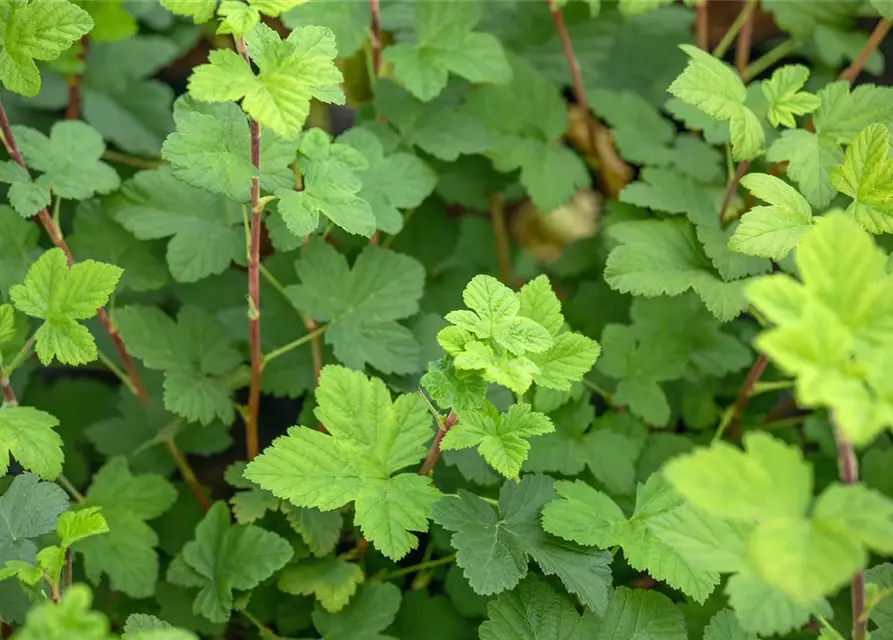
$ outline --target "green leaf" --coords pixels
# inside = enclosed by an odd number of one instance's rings
[[[392,624],[401,606],[401,592],[395,585],[387,583],[379,583],[365,586],[347,607],[337,613],[330,613],[318,610],[313,613],[314,625],[325,640],[390,640],[391,636],[382,635]]]
[[[282,15],[282,22],[290,29],[309,24],[322,26],[333,31],[338,51],[338,57],[347,59],[354,55],[362,46],[367,37],[369,12],[362,4],[349,1],[310,2],[300,3]]]
[[[350,167],[335,159],[326,158],[302,164],[303,189],[299,192],[292,189],[280,189],[275,193],[279,199],[278,209],[290,231],[296,236],[303,237],[315,231],[319,224],[319,215],[323,214],[332,222],[349,233],[371,237],[376,228],[376,218],[368,202],[356,195],[362,188],[361,181]]]
[[[768,120],[775,127],[782,126],[795,129],[796,123],[794,116],[812,113],[820,106],[821,102],[819,98],[813,94],[801,90],[809,77],[809,69],[802,65],[786,65],[775,70],[770,79],[761,84],[763,93],[769,104]]]
[[[37,226],[23,219],[7,206],[0,206],[0,294],[5,296],[13,285],[20,283],[24,278],[28,270],[41,251],[37,246],[39,231]]]
[[[889,203],[893,195],[890,182],[893,177],[893,161],[888,160],[890,145],[889,133],[885,125],[877,124],[868,127],[861,131],[847,148],[842,166],[835,167],[831,174],[831,181],[837,190],[854,199],[845,212],[872,233],[883,233],[893,231],[893,208]]]
[[[768,258],[779,261],[785,258],[798,243],[803,234],[811,228],[812,218],[812,210],[808,202],[799,192],[783,181],[771,175],[755,173],[744,176],[740,183],[756,197],[772,205],[753,207],[744,215],[729,242],[729,248],[744,254]]]
[[[713,616],[704,631],[704,640],[759,640],[758,636],[742,627],[733,611],[724,608]]]
[[[733,158],[738,161],[751,160],[761,152],[765,143],[763,128],[754,112],[745,105],[747,90],[738,75],[728,66],[708,53],[691,45],[684,44],[679,47],[691,58],[683,72],[670,86],[667,91],[684,102],[696,107],[717,121],[728,121],[730,126]]]
[[[42,174],[35,179],[36,186],[52,190],[58,197],[77,200],[84,200],[98,193],[103,194],[110,193],[120,186],[120,178],[113,168],[100,160],[105,148],[101,135],[94,129],[83,122],[70,120],[57,122],[52,128],[49,137],[38,131],[27,127],[13,126],[13,134],[28,166]],[[18,210],[25,217],[35,214],[36,210]]]
[[[809,622],[814,612],[828,618],[832,613],[827,601],[821,600],[805,605],[799,604],[749,571],[745,571],[732,576],[729,580],[725,590],[731,606],[735,610],[738,621],[746,631],[764,636],[787,633],[799,629]]]
[[[355,519],[367,539],[385,555],[395,560],[402,558],[419,543],[411,531],[427,531],[429,510],[440,494],[427,479],[412,473],[398,473],[401,469],[418,463],[425,455],[425,445],[432,436],[432,423],[423,400],[417,394],[401,395],[393,402],[383,382],[341,367],[328,366],[323,369],[318,387],[316,416],[331,436],[306,427],[293,427],[246,467],[245,477],[299,507],[315,507],[327,512],[355,501]],[[360,405],[353,400],[360,397],[365,399]]]
[[[175,131],[165,139],[162,149],[162,157],[171,163],[174,176],[186,184],[220,194],[242,202],[250,200],[251,177],[257,174],[251,162],[249,129],[247,116],[234,104],[203,104],[185,97],[177,100],[174,106]],[[260,141],[260,180],[263,190],[272,191],[282,188],[293,188],[294,175],[289,165],[295,161],[297,144],[295,139],[282,139],[271,130],[263,130]]]
[[[217,34],[232,34],[237,37],[242,37],[256,25],[260,22],[260,13],[257,8],[237,0],[223,0],[217,10],[218,16],[222,18],[217,30]]]
[[[343,525],[343,519],[340,511],[322,511],[316,509],[296,507],[284,502],[281,508],[293,530],[299,533],[305,543],[313,554],[318,557],[325,556],[333,551],[340,539]]]
[[[159,0],[161,6],[175,14],[192,18],[194,23],[198,24],[206,22],[212,18],[217,7],[217,0]]]
[[[54,416],[31,407],[13,406],[8,405],[0,408],[0,469],[4,474],[8,471],[10,453],[22,467],[47,480],[53,480],[61,473],[64,457],[62,449],[62,440],[54,429],[60,423]]]
[[[506,482],[500,491],[498,515],[486,501],[461,489],[458,496],[444,498],[434,506],[433,520],[453,533],[451,544],[457,551],[457,561],[475,592],[485,595],[498,593],[515,588],[528,573],[528,562],[531,557],[546,575],[557,575],[568,590],[577,595],[595,611],[604,611],[607,604],[607,588],[610,583],[610,554],[594,550],[587,550],[548,535],[540,528],[539,517],[541,508],[556,497],[550,478],[539,475],[526,475],[518,483]]]
[[[477,84],[484,83],[506,84],[512,79],[512,72],[501,44],[493,34],[472,31],[482,16],[480,6],[477,2],[451,2],[437,4],[425,3],[413,6],[415,30],[418,36],[418,43],[398,43],[385,49],[382,57],[394,65],[394,76],[404,84],[408,90],[421,100],[430,101],[444,90],[451,72]]]
[[[401,86],[389,81],[379,81],[375,87],[374,105],[377,111],[392,125],[399,129],[402,138],[438,158],[451,162],[455,161],[462,155],[482,153],[490,149],[491,143],[485,127],[464,109],[453,104],[451,100],[445,99],[425,103],[415,98]]]
[[[591,612],[580,615],[572,603],[554,591],[548,583],[535,576],[530,576],[521,581],[516,589],[502,594],[488,604],[487,611],[488,618],[480,627],[480,640],[582,640],[589,637],[597,625],[597,620]]]
[[[294,553],[291,546],[283,537],[252,525],[232,525],[225,503],[217,501],[196,528],[195,539],[184,545],[180,559],[187,571],[193,572],[193,578],[186,586],[196,586],[201,587],[193,604],[193,612],[215,622],[225,622],[229,619],[234,602],[233,590],[250,590],[271,576],[288,562]],[[168,580],[177,582],[173,564],[168,573]]]
[[[758,525],[749,542],[750,558],[759,575],[772,585],[777,587],[795,602],[806,605],[828,594],[833,593],[851,580],[853,574],[862,569],[867,561],[867,555],[858,540],[851,538],[848,533],[825,525],[821,520],[791,517],[771,519]]]
[[[501,413],[489,402],[480,413],[472,412],[459,415],[458,421],[441,440],[441,450],[455,450],[476,447],[478,451],[494,469],[509,479],[516,479],[531,447],[528,438],[554,431],[554,427],[546,414],[532,411],[530,405],[525,403],[511,405],[506,413]]]
[[[857,540],[873,551],[887,555],[891,554],[891,533],[893,533],[893,502],[887,497],[860,484],[850,485],[841,485],[835,483],[826,488],[819,497],[814,506],[813,519],[822,526],[837,529],[852,540]]]
[[[371,204],[378,228],[387,233],[395,234],[403,228],[403,216],[398,209],[415,209],[433,192],[437,182],[437,175],[427,164],[413,154],[401,151],[386,153],[380,140],[367,129],[356,127],[339,137],[338,142],[356,149],[367,161],[368,168],[356,171],[363,185],[357,196]]]
[[[821,208],[829,205],[835,194],[835,189],[831,181],[831,170],[843,161],[843,153],[839,145],[825,136],[801,129],[785,130],[772,144],[767,151],[766,158],[772,162],[787,162],[787,175],[796,183],[803,194],[814,207]]]
[[[720,580],[715,569],[692,563],[652,532],[649,525],[652,521],[679,508],[682,503],[659,474],[653,474],[645,485],[638,485],[635,513],[628,520],[617,505],[606,495],[578,481],[574,483],[556,482],[556,490],[564,499],[548,504],[543,512],[543,526],[546,531],[558,536],[584,545],[605,548],[616,545],[621,546],[629,564],[635,569],[649,572],[653,577],[681,590],[699,602],[704,602]]]
[[[108,527],[108,534],[82,539],[74,545],[73,550],[83,555],[86,575],[96,585],[100,585],[102,574],[107,574],[112,589],[134,598],[146,598],[154,593],[159,571],[159,558],[156,549],[159,543],[157,534],[147,522],[158,518],[172,506],[176,498],[176,492],[172,485],[161,476],[149,474],[132,475],[123,458],[115,458],[96,472],[82,508],[89,509],[99,507]]]
[[[113,215],[118,222],[140,240],[170,239],[167,245],[166,258],[171,275],[179,282],[195,282],[204,278],[222,273],[235,261],[241,261],[245,253],[245,242],[240,207],[227,199],[189,186],[176,179],[169,167],[139,172],[124,184],[121,198],[114,204]]]
[[[614,592],[595,638],[599,640],[607,640],[617,638],[627,638],[631,640],[682,640],[687,638],[685,621],[681,613],[668,597],[656,591],[629,589],[625,587],[618,587]]]
[[[228,425],[234,417],[230,386],[225,378],[242,362],[242,357],[232,344],[224,330],[214,318],[197,307],[188,306],[181,308],[176,322],[158,308],[132,305],[116,310],[114,319],[130,353],[143,361],[146,367],[165,372],[164,399],[166,408],[192,422],[197,421],[207,426],[217,419]]]
[[[296,565],[288,567],[281,572],[277,580],[277,586],[280,590],[293,595],[314,595],[324,609],[329,612],[337,612],[344,608],[364,580],[363,570],[356,564],[350,563],[343,559],[329,556],[325,558],[300,560]]]
[[[670,547],[690,565],[705,571],[713,571],[723,573],[736,573],[746,568],[748,539],[754,527],[751,523],[724,519],[712,516],[689,505],[684,505],[656,516],[648,521],[648,528],[659,540]]]
[[[259,70],[259,74],[255,74],[236,52],[228,50],[211,51],[208,64],[196,66],[189,78],[188,91],[195,99],[208,102],[242,101],[242,107],[247,114],[264,126],[283,136],[292,136],[300,132],[310,112],[310,101],[314,98],[327,103],[344,104],[345,97],[339,86],[343,77],[333,61],[337,54],[334,36],[331,31],[323,27],[303,26],[295,28],[284,41],[274,30],[262,23],[256,25],[244,35],[248,54]]]
[[[79,540],[109,532],[108,524],[101,513],[101,507],[88,507],[88,508],[62,514],[58,521],[56,529],[62,547],[67,548]]]
[[[473,372],[465,372],[455,369],[451,358],[442,358],[441,360],[430,362],[427,371],[420,380],[421,384],[442,409],[452,408],[458,412],[480,409],[484,402],[487,390],[487,383]]]
[[[168,271],[160,254],[157,243],[142,242],[124,228],[114,219],[112,209],[94,199],[79,204],[74,217],[74,231],[67,239],[72,252],[81,259],[88,258],[117,265],[124,270],[120,282],[120,287],[139,292],[158,290],[169,281]]]
[[[139,29],[135,18],[122,7],[123,0],[103,0],[86,2],[82,0],[78,4],[84,8],[93,20],[94,25],[89,34],[91,41],[98,43],[120,40],[132,37]]]
[[[37,96],[41,87],[39,72],[34,60],[52,61],[93,28],[93,21],[88,13],[74,4],[66,1],[53,2],[33,1],[10,3],[0,14],[0,31],[3,41],[3,50],[0,54],[0,81],[10,91],[30,97]]]
[[[103,614],[91,610],[92,598],[89,588],[84,585],[76,584],[67,589],[58,603],[46,600],[29,611],[25,625],[16,631],[17,640],[94,640],[111,640],[108,620]],[[72,630],[76,630],[76,636],[72,636]]]
[[[0,345],[10,341],[16,336],[15,315],[15,310],[11,304],[0,304]]]
[[[621,292],[648,297],[663,295],[679,295],[691,289],[696,292],[711,312],[720,320],[727,321],[737,316],[747,305],[743,292],[743,285],[747,280],[725,282],[715,272],[695,236],[694,228],[686,221],[677,220],[621,222],[612,226],[610,233],[620,243],[609,255],[605,269],[605,281],[613,288]]]
[[[65,364],[83,364],[95,360],[97,356],[96,346],[88,330],[76,321],[89,319],[96,315],[97,309],[106,304],[122,273],[119,267],[90,260],[83,261],[69,267],[65,255],[61,249],[56,248],[45,252],[30,268],[23,284],[10,288],[10,296],[17,309],[29,316],[44,320],[36,335],[36,351],[42,364],[49,364],[54,358]]]
[[[54,532],[59,517],[70,508],[67,494],[56,484],[41,481],[37,476],[30,473],[25,473],[14,477],[5,492],[0,498],[0,559],[0,563],[15,559],[33,563],[38,548],[32,540],[40,536]]]
[[[744,435],[745,452],[722,441],[671,460],[665,467],[663,472],[669,482],[683,498],[697,508],[719,517],[747,521],[774,518],[799,517],[805,513],[812,494],[812,469],[803,459],[799,449],[788,445],[764,433],[755,432]]]
[[[311,237],[295,266],[302,284],[286,287],[295,306],[317,321],[328,322],[325,341],[333,346],[336,358],[351,368],[362,369],[367,363],[382,372],[404,374],[421,369],[419,345],[408,329],[396,321],[416,314],[423,289],[424,271],[420,263],[407,256],[376,247],[367,247],[359,255],[351,268],[342,254],[318,237]]]

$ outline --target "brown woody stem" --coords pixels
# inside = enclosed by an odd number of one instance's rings
[[[865,640],[867,636],[867,621],[864,613],[865,605],[865,574],[863,569],[853,575],[851,583],[851,602],[853,623],[852,636],[853,640]],[[859,481],[858,461],[853,447],[837,425],[834,425],[834,432],[838,450],[838,460],[839,476],[842,483],[849,485],[855,484]]]
[[[376,78],[380,76],[381,68],[382,43],[379,0],[369,0],[370,13],[371,19],[371,40],[373,60],[373,69]]]
[[[887,18],[884,18],[879,21],[857,57],[851,63],[841,74],[839,80],[845,80],[852,85],[873,52],[875,52],[893,25],[893,21]]]
[[[149,399],[138,372],[117,330],[105,309],[101,308],[97,310],[97,317],[112,341],[132,384],[135,396],[144,403]],[[74,264],[74,258],[63,234],[45,208],[38,213],[38,220],[49,236],[54,245],[63,251],[69,266]],[[22,167],[26,174],[30,175],[26,164],[16,144],[7,115],[0,100],[0,131],[3,137],[3,143],[11,159]],[[188,475],[181,471],[184,480],[197,496],[203,493],[187,461],[179,454],[188,469]],[[7,383],[4,387],[4,398],[8,399],[7,393],[13,393]],[[198,502],[206,511],[210,506],[206,500]],[[167,451],[176,450],[176,445],[172,443]]]
[[[440,444],[443,438],[446,434],[455,424],[458,418],[457,414],[453,410],[444,421],[443,427],[439,429],[432,443],[430,450],[418,472],[422,476],[427,476],[434,468],[440,455]]]
[[[258,420],[260,397],[260,386],[263,361],[260,339],[260,245],[263,208],[260,199],[259,171],[260,167],[260,125],[255,119],[249,118],[251,164],[255,169],[255,174],[251,179],[250,198],[251,202],[250,237],[248,256],[248,267],[249,331],[251,366],[251,376],[247,414],[245,423],[246,447],[247,460],[252,460],[259,452]],[[250,66],[246,42],[242,37],[236,39],[236,46],[245,63]]]
[[[756,2],[752,0],[748,0],[742,12],[747,14],[736,42],[735,61],[735,67],[740,76],[744,76],[750,60],[753,32],[754,26],[753,13],[756,7]]]
[[[80,93],[83,77],[82,73],[78,72],[68,77],[68,100],[65,112],[65,118],[71,120],[79,119],[80,113]],[[88,35],[83,35],[80,40],[80,50],[77,55],[79,61],[82,65],[85,61],[89,46],[89,39]]]
[[[707,0],[701,0],[696,9],[696,47],[706,51],[709,47],[709,18]]]

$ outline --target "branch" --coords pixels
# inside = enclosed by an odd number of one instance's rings
[[[80,92],[83,75],[81,71],[68,76],[68,101],[65,113],[65,118],[71,120],[78,119],[80,114]],[[89,39],[88,35],[83,35],[80,40],[80,49],[77,54],[77,59],[82,66],[85,61],[89,46]]]
[[[371,19],[371,39],[373,59],[373,69],[375,78],[380,77],[381,67],[382,43],[380,20],[380,15],[379,0],[369,0]]]
[[[696,47],[706,51],[709,47],[709,20],[707,0],[701,0],[696,9]]]
[[[736,432],[738,425],[746,407],[754,393],[754,388],[765,371],[768,364],[768,358],[760,353],[745,378],[737,393],[735,401],[726,414],[713,438],[714,442],[720,440],[726,431]]]
[[[887,18],[883,18],[877,24],[863,48],[858,55],[842,73],[839,77],[840,80],[845,80],[852,86],[871,54],[875,52],[893,25],[893,21]]]
[[[97,317],[112,341],[121,359],[132,385],[132,390],[141,403],[147,402],[148,397],[138,372],[117,330],[105,309],[100,307],[97,311]],[[75,262],[72,254],[63,234],[45,208],[38,213],[38,219],[55,246],[63,251],[69,267]],[[11,159],[21,166],[30,178],[30,173],[17,145],[11,129],[9,119],[0,100],[0,132],[2,132],[4,145]],[[196,496],[205,497],[187,460],[178,451],[175,444],[171,442],[168,451],[177,463],[175,453],[179,455],[186,469],[181,468],[181,474]],[[8,405],[11,397],[14,402],[15,396],[5,380],[4,389],[4,397]],[[206,512],[210,507],[206,499],[200,499],[199,503]]]
[[[719,215],[719,220],[720,228],[724,227],[725,223],[725,213],[734,195],[741,178],[745,175],[750,165],[750,161],[742,161],[739,164],[733,177],[729,182],[726,188],[720,208]]]
[[[258,420],[260,397],[260,386],[263,361],[260,339],[260,288],[259,284],[260,246],[263,206],[260,202],[260,185],[259,180],[260,158],[260,123],[249,117],[251,163],[256,170],[251,179],[251,205],[250,238],[248,254],[248,303],[249,331],[251,362],[251,379],[249,393],[248,409],[245,423],[247,460],[251,460],[259,453]],[[243,37],[238,37],[235,41],[237,50],[250,69],[251,63],[247,53],[247,45]]]
[[[851,602],[853,623],[852,636],[853,640],[865,640],[867,636],[867,621],[864,614],[865,602],[865,574],[863,569],[853,575],[851,583]],[[838,459],[839,475],[842,482],[848,485],[856,484],[859,478],[858,467],[858,462],[852,445],[835,423],[834,432],[838,450]]]
[[[712,52],[712,55],[717,58],[723,58],[745,23],[749,21],[757,6],[759,0],[747,0],[742,9],[737,16]]]
[[[588,145],[598,160],[597,167],[604,186],[611,195],[617,195],[613,191],[620,191],[614,187],[615,180],[611,178],[611,167],[620,177],[621,187],[630,181],[632,170],[616,153],[611,142],[613,137],[598,121],[591,112],[582,78],[581,69],[573,48],[567,28],[560,9],[553,0],[545,0],[552,17],[556,31],[560,39],[564,55],[570,72],[575,101],[583,111],[588,137]]]
[[[419,470],[417,475],[427,476],[434,468],[440,455],[440,444],[443,438],[446,434],[455,424],[458,418],[457,414],[452,410],[449,415],[445,420],[442,428],[438,429],[428,454],[425,460]]]
[[[742,77],[745,73],[750,60],[753,31],[754,27],[753,14],[757,3],[753,0],[748,0],[742,13],[747,15],[746,16],[736,43],[735,62],[735,68]]]

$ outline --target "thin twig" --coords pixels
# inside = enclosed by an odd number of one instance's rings
[[[152,169],[157,168],[166,164],[163,160],[155,160],[142,158],[107,149],[102,155],[101,159],[141,169]]]
[[[262,364],[265,365],[276,358],[281,356],[309,342],[311,342],[325,331],[326,327],[322,327],[316,329],[297,339],[262,356]]]
[[[73,580],[72,553],[71,549],[67,548],[65,552],[65,562],[62,580],[62,588],[61,590],[63,594],[72,586]]]
[[[723,58],[740,31],[745,24],[753,14],[758,4],[759,0],[747,0],[737,16],[712,52],[712,55],[717,58]]]
[[[709,17],[707,0],[701,0],[697,6],[696,11],[696,46],[703,50],[709,49]]]
[[[455,561],[456,555],[451,553],[451,555],[431,560],[427,560],[411,566],[406,567],[386,573],[376,580],[385,581],[405,576],[410,574],[445,565],[450,564]]]
[[[259,181],[260,159],[260,125],[255,119],[249,118],[251,163],[256,170],[251,179],[251,202],[250,243],[248,257],[248,302],[249,332],[251,363],[251,377],[247,415],[245,423],[246,433],[246,455],[250,462],[259,452],[258,419],[260,399],[260,387],[263,362],[260,338],[260,286],[259,282],[260,246],[263,206],[260,202],[260,185]],[[236,46],[245,63],[251,68],[245,39],[239,36],[236,40]]]
[[[181,476],[186,484],[190,489],[202,510],[206,512],[210,509],[211,504],[201,485],[196,477],[190,464],[182,452],[172,440],[169,439],[164,441],[165,447],[169,455],[174,462]]]
[[[16,395],[11,385],[9,378],[3,375],[0,379],[0,386],[2,386],[3,392],[3,403],[2,407],[14,407],[18,406],[18,403]]]
[[[851,583],[851,601],[853,625],[852,634],[852,640],[865,640],[867,633],[867,620],[864,614],[865,602],[865,574],[863,569],[853,575]],[[848,485],[856,484],[859,478],[858,463],[856,455],[852,445],[835,423],[834,432],[838,450],[838,459],[839,475],[842,482]]]
[[[800,41],[792,38],[783,41],[779,44],[747,66],[742,76],[743,81],[747,83],[764,71],[799,48],[803,43]]]
[[[735,60],[735,67],[741,77],[745,73],[750,60],[752,40],[754,26],[753,13],[756,6],[756,0],[748,0],[743,13],[749,8],[751,8],[746,18],[742,27],[736,43]]]
[[[446,434],[455,424],[458,419],[457,414],[453,410],[444,421],[443,428],[439,429],[432,443],[430,450],[418,472],[422,476],[427,476],[434,468],[440,455],[440,444],[443,438]]]
[[[81,493],[74,485],[64,474],[60,474],[56,479],[56,482],[77,502],[84,502],[85,498]]]
[[[65,118],[71,120],[79,119],[80,114],[80,92],[83,75],[80,71],[68,77],[68,100],[65,112]],[[80,49],[77,54],[77,58],[80,64],[84,65],[89,46],[89,35],[83,35],[80,40]]]
[[[852,85],[871,55],[875,52],[893,25],[893,21],[887,18],[884,18],[879,21],[857,57],[851,63],[840,75],[840,80],[845,80]]]
[[[510,252],[510,242],[505,217],[505,204],[503,196],[497,192],[493,192],[490,197],[490,211],[496,251],[497,255],[500,280],[507,285],[512,286],[513,280]]]
[[[127,352],[118,332],[105,309],[99,308],[97,312],[97,316],[113,343],[123,363],[127,376],[132,381],[134,395],[143,403],[147,402],[148,396],[135,365]],[[61,231],[45,208],[38,213],[38,219],[55,246],[63,251],[69,267],[75,262],[69,247]],[[30,177],[30,174],[13,136],[9,120],[1,100],[0,103],[0,132],[2,132],[3,143],[11,159],[22,167]],[[184,480],[190,487],[196,496],[201,495],[202,491],[188,462],[180,456],[186,467],[182,468],[175,457],[174,460],[180,470]],[[207,500],[200,500],[199,503],[206,512],[210,506]],[[169,451],[173,458],[177,447],[172,443]],[[6,386],[4,386],[4,397],[6,398]]]
[[[738,425],[746,407],[753,395],[753,389],[765,371],[768,364],[768,358],[761,353],[755,361],[738,390],[734,403],[723,420],[713,439],[715,441],[720,440],[725,432],[737,433]]]
[[[380,77],[381,67],[382,41],[381,33],[379,0],[369,0],[371,23],[371,41],[372,47],[373,69],[375,78]]]
[[[734,195],[740,181],[746,173],[750,165],[750,161],[743,161],[739,163],[735,174],[728,184],[725,191],[721,204],[719,214],[719,222],[721,228],[725,225],[725,213]]]

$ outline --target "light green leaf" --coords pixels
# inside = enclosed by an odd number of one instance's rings
[[[194,23],[198,24],[206,22],[212,18],[217,7],[217,0],[159,0],[161,6],[175,14],[192,18]]]
[[[260,21],[260,11],[255,7],[237,0],[223,0],[217,10],[218,16],[222,18],[217,30],[217,34],[232,34],[237,37],[242,37]]]
[[[745,452],[722,441],[671,460],[664,468],[663,473],[679,494],[695,507],[722,518],[747,521],[775,518],[799,517],[805,513],[812,494],[812,469],[803,459],[799,450],[764,433],[755,432],[744,435]]]
[[[704,640],[759,640],[757,635],[743,628],[734,613],[734,612],[728,609],[723,609],[713,616],[704,631]]]
[[[619,586],[614,593],[595,636],[596,640],[612,640],[620,638],[631,640],[684,640],[688,637],[683,616],[670,599],[657,591],[645,590],[634,590]]]
[[[96,315],[97,309],[105,305],[114,289],[122,273],[121,269],[112,265],[87,260],[69,267],[63,252],[58,248],[47,251],[31,266],[23,284],[10,288],[10,296],[17,309],[30,316],[44,320],[36,335],[36,348],[39,359],[44,364],[49,364],[55,358],[66,364],[83,364],[96,359],[96,346],[87,329],[76,321],[89,319]]]
[[[725,590],[739,623],[745,630],[763,636],[782,635],[800,628],[808,623],[814,613],[827,617],[833,614],[827,601],[821,600],[805,605],[798,604],[778,589],[768,584],[750,571],[745,571],[734,575],[729,580]]]
[[[26,127],[13,127],[13,134],[28,166],[42,174],[34,180],[37,185],[51,190],[60,198],[84,200],[98,193],[103,194],[110,193],[120,186],[120,178],[112,167],[99,159],[105,150],[101,135],[89,125],[76,120],[60,121],[53,125],[49,138],[39,131]],[[22,215],[33,215],[29,213],[19,210]]]
[[[813,519],[822,526],[839,530],[851,539],[860,540],[867,548],[887,556],[893,552],[893,502],[882,494],[860,484],[852,485],[843,485],[835,483],[826,488],[816,501],[813,512]]]
[[[718,121],[729,121],[731,136],[733,159],[740,161],[753,159],[762,151],[765,143],[763,128],[754,112],[745,105],[747,91],[739,76],[722,61],[691,45],[684,44],[679,46],[691,58],[683,72],[670,86],[668,91],[684,102],[694,106]]]
[[[458,496],[444,498],[434,506],[434,521],[453,532],[451,543],[457,551],[457,562],[474,591],[484,596],[512,589],[527,575],[529,558],[533,559],[546,575],[557,575],[569,591],[579,596],[586,604],[597,612],[604,611],[607,604],[607,589],[610,582],[610,554],[592,549],[584,549],[548,535],[540,528],[539,517],[541,509],[557,496],[548,477],[539,475],[525,475],[519,483],[506,482],[500,491],[499,514],[486,501],[461,489]]]
[[[293,595],[314,595],[321,605],[326,611],[334,613],[344,608],[364,580],[364,575],[360,566],[332,556],[319,559],[306,559],[284,569],[277,579],[277,586],[280,590]]]
[[[217,50],[211,53],[208,64],[200,65],[194,69],[189,79],[188,91],[195,99],[211,102],[242,100],[242,107],[250,117],[282,136],[292,136],[300,132],[310,112],[310,102],[313,98],[329,103],[344,104],[345,97],[339,86],[343,77],[333,61],[337,54],[334,35],[324,27],[304,26],[294,29],[285,40],[281,40],[275,31],[262,23],[254,26],[245,36],[248,54],[260,70],[257,76],[234,51]]]
[[[817,109],[821,103],[820,99],[813,94],[801,90],[808,78],[809,74],[808,68],[802,65],[786,65],[775,70],[770,79],[761,84],[763,93],[769,104],[768,120],[775,127],[782,126],[795,129],[796,123],[794,116],[811,113]]]
[[[328,366],[323,369],[318,390],[316,416],[326,427],[330,435],[324,435],[310,428],[294,427],[247,466],[244,477],[299,507],[314,507],[328,511],[355,501],[356,521],[368,540],[387,556],[397,560],[417,546],[417,538],[409,531],[427,531],[429,509],[439,496],[428,480],[413,473],[398,473],[401,469],[418,463],[425,455],[425,445],[432,436],[432,422],[423,401],[417,394],[403,395],[392,401],[383,382],[340,367]],[[359,405],[355,398],[364,398]]]
[[[801,129],[785,130],[772,144],[767,151],[766,158],[772,162],[788,162],[787,175],[796,183],[803,194],[814,207],[821,208],[826,207],[835,195],[835,189],[830,178],[832,169],[843,161],[843,153],[839,145],[825,136]]]
[[[360,3],[338,0],[323,2],[307,2],[301,3],[282,15],[283,23],[290,29],[309,24],[325,27],[333,31],[338,49],[338,57],[347,59],[354,55],[363,45],[368,33],[369,11]]]
[[[868,127],[861,131],[847,148],[842,166],[835,167],[831,174],[831,181],[837,190],[854,199],[845,212],[873,233],[883,233],[893,231],[893,208],[890,204],[893,194],[891,183],[893,179],[893,161],[887,160],[890,148],[889,132],[884,125],[876,124]]]
[[[51,61],[57,58],[75,42],[93,28],[93,21],[88,13],[71,2],[64,1],[52,2],[33,0],[29,2],[18,2],[7,5],[0,16],[0,29],[3,41],[3,49],[0,53],[0,81],[8,90],[30,97],[37,96],[41,87],[39,72],[34,60]]]
[[[491,404],[487,403],[481,412],[470,412],[459,415],[458,421],[441,440],[441,450],[455,450],[476,447],[478,451],[496,471],[510,479],[516,479],[531,447],[527,438],[553,432],[554,427],[546,414],[532,411],[530,405],[525,403],[512,405],[506,413],[501,413]]]
[[[86,585],[76,584],[67,589],[58,603],[47,600],[29,610],[25,625],[16,631],[17,640],[72,640],[72,629],[77,629],[77,640],[111,640],[108,619],[101,613],[91,610],[92,594]]]
[[[812,210],[806,199],[787,183],[771,175],[755,173],[744,176],[740,183],[756,197],[769,203],[772,206],[760,206],[751,208],[743,217],[729,243],[729,248],[744,254],[768,258],[778,261],[784,259],[793,248],[797,246],[802,235],[811,228],[812,218]]]
[[[108,524],[102,514],[100,507],[89,507],[81,510],[61,514],[56,529],[62,547],[67,548],[76,542],[85,538],[109,532]]]

